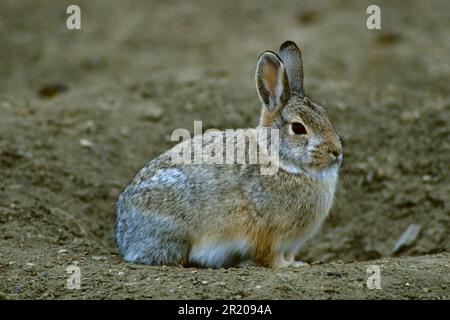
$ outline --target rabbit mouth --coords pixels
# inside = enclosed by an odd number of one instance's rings
[[[323,180],[336,179],[339,173],[340,161],[335,161],[332,163],[324,166],[320,166],[310,167],[309,169],[305,170],[307,174],[311,177],[319,180]]]
[[[321,161],[314,162],[310,164],[309,164],[307,169],[313,171],[318,171],[332,169],[334,168],[338,170],[341,165],[343,160],[343,155],[338,155],[340,156],[333,158],[335,159],[329,159]]]
[[[315,177],[318,173],[328,171],[338,171],[343,161],[343,157],[342,153],[337,156],[331,156],[325,159],[326,158],[307,159],[310,161],[301,161],[296,162],[292,162],[286,159],[280,159],[280,168],[292,174],[308,174]]]

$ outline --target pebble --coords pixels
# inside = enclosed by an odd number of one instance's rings
[[[67,85],[63,83],[55,82],[57,83],[51,83],[44,86],[38,91],[38,93],[41,97],[46,98],[50,98],[67,91],[68,89]]]
[[[120,133],[124,136],[128,136],[130,133],[130,129],[127,127],[125,126],[120,129]]]
[[[406,246],[410,246],[418,237],[420,233],[422,227],[418,224],[412,224],[408,226],[408,227],[403,233],[399,239],[394,246],[392,251],[393,253],[397,253],[401,249]]]
[[[82,139],[79,140],[79,143],[82,147],[87,148],[93,148],[94,144],[93,142],[87,139],[82,138]]]
[[[204,280],[200,283],[202,283],[204,285],[208,284],[208,281]]]
[[[98,261],[103,260],[106,258],[103,256],[92,256],[92,259]]]
[[[118,272],[118,276],[123,276],[124,274],[124,272],[120,271]]]
[[[154,105],[149,105],[151,106],[147,106],[145,111],[144,114],[144,118],[148,120],[154,121],[158,120],[162,117],[163,113],[163,110],[160,108]]]
[[[1,101],[0,104],[1,107],[6,109],[10,109],[12,106],[12,104],[8,101]]]
[[[125,286],[134,286],[139,283],[137,282],[128,282],[130,283],[125,283]]]
[[[418,119],[420,115],[420,113],[418,110],[415,110],[411,111],[406,111],[400,114],[400,120],[403,122],[412,122]]]

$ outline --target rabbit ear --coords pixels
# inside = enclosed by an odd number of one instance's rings
[[[286,71],[282,61],[274,52],[266,51],[260,57],[258,61],[255,76],[258,95],[263,104],[267,107],[270,112],[274,112],[278,108],[284,106],[290,98],[290,92],[288,79]]]
[[[291,93],[302,97],[304,96],[303,83],[303,67],[301,51],[295,43],[291,41],[286,41],[281,45],[279,54],[286,68],[289,81],[290,85]]]

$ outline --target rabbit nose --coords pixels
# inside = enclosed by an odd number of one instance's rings
[[[341,152],[337,150],[333,150],[332,152],[331,150],[331,155],[333,159],[333,161],[338,162],[342,162],[343,158],[343,156],[342,152]]]

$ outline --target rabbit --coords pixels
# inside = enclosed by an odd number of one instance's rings
[[[115,238],[124,260],[141,264],[213,268],[237,267],[248,262],[264,267],[275,268],[303,265],[294,258],[301,247],[315,234],[329,213],[333,202],[343,155],[341,142],[323,107],[311,101],[305,94],[303,87],[303,68],[301,51],[293,41],[287,41],[282,44],[278,54],[267,50],[259,57],[255,74],[257,93],[262,105],[258,128],[279,129],[279,171],[273,175],[260,175],[259,164],[249,165],[191,165],[175,164],[171,162],[170,150],[162,154],[143,167],[120,195],[116,205]],[[195,136],[188,144],[199,138]]]

